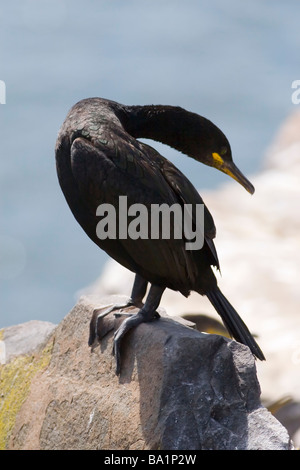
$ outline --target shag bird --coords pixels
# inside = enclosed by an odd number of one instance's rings
[[[165,144],[205,164],[216,168],[238,181],[249,193],[253,194],[254,188],[233,162],[230,145],[222,131],[206,118],[179,107],[159,105],[129,106],[101,98],[88,98],[80,101],[71,108],[59,132],[56,145],[56,163],[59,182],[67,202],[75,218],[92,241],[119,263],[135,273],[135,279],[128,305],[138,306],[139,312],[125,319],[115,333],[113,350],[116,361],[116,373],[120,374],[120,342],[127,332],[141,323],[150,321],[159,316],[156,311],[166,287],[180,292],[187,297],[192,290],[207,297],[221,317],[230,335],[236,340],[248,346],[256,358],[264,361],[264,355],[245,324],[236,311],[218,288],[212,266],[219,268],[219,262],[213,240],[216,232],[213,219],[198,192],[190,182],[176,167],[153,148],[137,139],[148,138]],[[195,206],[201,204],[204,208],[204,242],[200,250],[186,250],[184,235],[180,238],[173,236],[165,238],[159,235],[158,239],[143,237],[97,237],[97,226],[99,219],[97,208],[102,204],[109,204],[117,207],[119,196],[127,196],[127,205],[142,204],[150,210],[153,204],[172,206],[174,204]],[[97,319],[91,319],[89,345],[92,345],[97,335]],[[143,300],[149,282],[151,287],[143,305]],[[195,227],[197,222],[193,211],[192,219]],[[104,313],[112,311],[113,307]]]

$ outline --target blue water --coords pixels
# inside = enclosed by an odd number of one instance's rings
[[[54,149],[57,132],[68,110],[77,101],[88,96],[100,96],[129,104],[166,104],[179,105],[212,119],[225,133],[230,140],[235,161],[248,176],[260,169],[264,152],[283,120],[295,107],[291,101],[291,82],[300,78],[299,63],[300,36],[299,31],[299,0],[274,0],[243,2],[236,0],[150,0],[85,0],[14,0],[0,3],[0,79],[6,83],[6,104],[0,104],[0,216],[0,327],[34,319],[59,322],[73,305],[76,291],[94,281],[108,258],[85,235],[74,219],[63,197],[57,182],[54,159]],[[197,188],[213,188],[225,181],[226,176],[193,161],[162,145],[157,145],[158,149],[183,170]]]

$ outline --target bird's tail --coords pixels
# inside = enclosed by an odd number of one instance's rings
[[[260,360],[265,360],[264,355],[245,324],[239,315],[226,298],[217,286],[214,289],[206,293],[206,295],[218,313],[221,317],[223,321],[225,326],[232,337],[237,341],[248,346],[253,354]]]

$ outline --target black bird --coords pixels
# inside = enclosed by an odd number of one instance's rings
[[[220,268],[213,240],[216,232],[212,216],[204,204],[204,245],[198,250],[186,250],[184,237],[177,239],[173,236],[167,239],[136,238],[113,238],[99,239],[95,230],[100,219],[96,214],[99,204],[109,203],[117,207],[119,196],[127,196],[128,207],[138,202],[150,209],[152,204],[190,204],[194,207],[204,202],[189,180],[170,162],[150,146],[137,140],[137,138],[148,138],[166,144],[207,165],[214,167],[235,179],[252,195],[255,189],[233,162],[229,142],[223,133],[209,120],[179,107],[158,105],[129,106],[101,98],[88,98],[80,101],[71,108],[59,132],[56,145],[56,166],[60,185],[71,211],[82,228],[92,240],[118,262],[136,274],[134,284],[128,305],[137,305],[140,309],[137,314],[128,317],[114,334],[114,352],[116,359],[116,373],[120,374],[120,342],[127,331],[141,323],[154,319],[164,290],[168,288],[179,291],[186,297],[192,291],[206,295],[222,319],[231,336],[248,347],[257,358],[264,360],[263,354],[244,322],[219,289],[211,267]],[[90,346],[97,335],[97,319],[93,318],[90,325]],[[149,281],[151,287],[143,305],[142,301]],[[113,311],[114,306],[105,312]]]

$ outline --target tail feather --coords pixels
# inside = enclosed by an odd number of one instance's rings
[[[225,326],[232,337],[239,342],[248,346],[253,354],[260,360],[265,360],[264,355],[246,325],[243,321],[239,315],[226,298],[217,286],[214,289],[206,293],[206,295],[218,313],[221,317]]]

